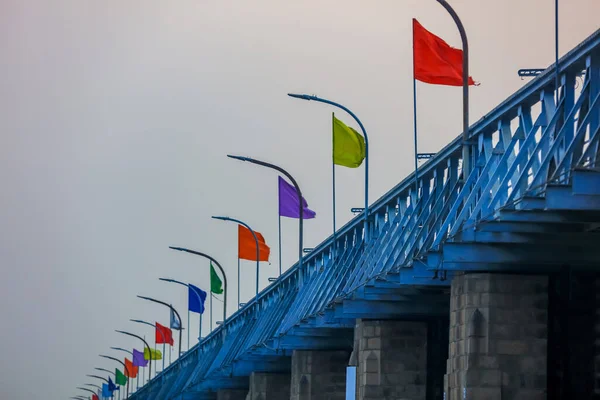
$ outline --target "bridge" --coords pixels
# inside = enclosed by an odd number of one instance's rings
[[[469,128],[473,170],[466,177],[461,173],[462,138],[457,138],[419,167],[417,183],[411,174],[372,205],[366,227],[360,214],[306,256],[300,269],[296,264],[180,358],[130,397],[137,400],[190,399],[345,399],[346,384],[353,386],[357,399],[592,399],[600,393],[600,288],[600,29],[559,60],[559,89],[555,87],[556,69],[549,67]]]

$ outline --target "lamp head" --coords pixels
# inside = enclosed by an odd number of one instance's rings
[[[295,98],[311,101],[313,96],[308,95],[304,94],[298,94],[288,93],[288,96]]]
[[[236,159],[242,161],[248,161],[249,159],[248,157],[232,155],[227,155],[227,157],[234,159]]]
[[[169,248],[174,250],[181,251],[185,251],[185,249],[180,247],[169,246]]]
[[[169,282],[174,282],[174,280],[169,278],[159,278],[159,280]]]
[[[211,218],[219,220],[226,221],[230,220],[230,218],[229,217],[221,216],[212,216]]]

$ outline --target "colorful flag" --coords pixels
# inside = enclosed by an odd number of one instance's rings
[[[139,370],[139,366],[135,365],[135,361],[132,363],[133,362],[126,358],[125,357],[124,362],[126,367],[125,371],[125,375],[129,378],[136,378]],[[134,351],[134,361],[135,359],[135,349]],[[145,362],[147,366],[148,361],[145,361]],[[143,354],[142,357],[143,359]]]
[[[251,231],[247,228],[241,225],[238,225],[238,258],[252,261],[256,261],[256,241]],[[254,231],[255,235],[258,240],[259,250],[259,261],[269,261],[270,249],[261,233]]]
[[[148,360],[144,360],[144,353],[141,352],[135,349],[133,349],[133,361],[132,366],[136,367],[136,371],[138,366],[139,367],[146,367],[148,364]],[[126,362],[129,361],[126,358]]]
[[[201,289],[191,284],[188,284],[188,307],[189,311],[198,313],[202,314],[206,310],[204,305],[207,295],[207,293]]]
[[[127,382],[127,378],[117,367],[115,370],[115,383],[118,385],[124,386]]]
[[[463,50],[452,48],[442,39],[425,29],[417,20],[413,18],[413,48],[414,78],[425,83],[453,86],[463,86]],[[469,77],[468,85],[475,85],[473,79]]]
[[[144,351],[144,359],[147,360],[161,360],[162,358],[162,353],[158,350],[150,349],[150,351],[149,353],[148,348],[145,348]]]
[[[279,215],[285,217],[296,218],[300,217],[298,196],[295,187],[290,184],[280,176],[278,177],[279,199]],[[316,214],[315,212],[309,209],[306,201],[302,196],[303,212],[303,219],[308,219],[315,218]]]
[[[172,332],[169,328],[162,325],[157,322],[155,324],[155,342],[156,344],[160,344],[164,343],[169,344],[172,346],[174,345],[174,341],[172,336]]]
[[[102,385],[102,397],[104,398],[108,398],[112,397],[112,392],[109,388],[108,384],[104,383]]]
[[[112,392],[116,390],[119,390],[118,386],[116,386],[110,377],[109,375],[108,380],[108,390]]]
[[[211,261],[210,266],[210,274],[211,288],[211,292],[217,294],[222,294],[223,292],[222,282],[215,270]]]
[[[179,330],[183,329],[181,327],[181,322],[176,316],[172,308],[170,311],[170,328],[172,329]]]
[[[355,130],[336,118],[334,114],[332,114],[333,120],[333,132],[332,136],[333,146],[333,163],[339,165],[351,168],[356,168],[360,166],[366,155],[366,146],[364,137]]]

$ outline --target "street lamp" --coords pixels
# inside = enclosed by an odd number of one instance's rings
[[[123,348],[117,347],[110,347],[110,349],[125,352],[131,355],[133,362],[133,352],[129,350]],[[139,388],[139,374],[137,374],[136,377],[136,392]]]
[[[159,278],[159,280],[167,282],[179,284],[188,288],[188,292],[191,289],[195,295],[199,302],[199,305],[203,303],[200,295],[195,288],[183,282],[174,279],[166,278]],[[188,349],[189,351],[190,321],[190,315],[189,304],[188,305]],[[199,340],[201,339],[202,333],[202,313],[200,313],[199,322]],[[212,309],[211,312],[212,314]],[[189,299],[188,302],[189,303]]]
[[[131,374],[125,363],[118,359],[110,356],[104,355],[98,355],[101,357],[115,361],[116,361],[121,364],[124,368],[124,370],[127,374],[126,391],[126,395],[128,399],[129,396],[129,376],[131,376]],[[116,372],[115,374],[115,381],[116,379]]]
[[[221,272],[223,276],[224,284],[224,298],[223,317],[223,321],[227,320],[226,319],[227,299],[227,294],[228,288],[227,279],[224,270],[218,261],[209,255],[204,253],[192,250],[186,248],[176,247],[169,246],[169,248],[174,250],[181,251],[200,256],[206,258],[215,263]],[[212,297],[212,291],[208,293],[210,293]],[[212,309],[211,312],[212,314]]]
[[[260,252],[259,246],[259,242],[254,230],[250,226],[244,222],[240,220],[224,216],[212,216],[211,218],[224,221],[228,221],[235,222],[244,226],[251,232],[255,241],[256,249],[256,299],[258,299],[259,287]],[[240,300],[240,272],[239,261],[238,264],[238,304]],[[211,330],[212,328],[212,306],[211,308]],[[211,303],[212,301],[212,292],[211,294]]]
[[[345,111],[357,122],[360,127],[364,137],[365,143],[365,195],[364,218],[364,236],[366,241],[368,237],[368,218],[369,212],[368,193],[369,171],[369,144],[367,132],[359,118],[350,110],[346,107],[336,102],[318,97],[313,95],[288,93],[288,96],[299,99],[310,101],[316,101],[332,105]],[[334,228],[334,236],[335,234],[335,226]]]
[[[147,342],[143,338],[139,336],[128,332],[117,330],[115,331],[129,336],[135,337],[142,341],[148,349],[149,356],[151,353],[151,349]],[[149,379],[151,379],[151,361],[150,359],[149,366]]]
[[[156,332],[156,326],[153,324],[149,322],[141,320],[134,319],[130,319],[131,322],[134,322],[146,325],[153,327]],[[166,339],[162,331],[159,331],[163,339],[163,353],[164,353],[165,353],[165,345]],[[162,368],[164,371],[164,366],[165,358],[163,354],[162,361]],[[155,350],[156,348],[156,342],[155,344]],[[151,360],[148,361],[151,362]]]
[[[179,313],[169,304],[162,301],[158,300],[148,297],[138,295],[137,297],[146,300],[160,304],[165,306],[175,313],[179,321],[180,328],[179,331],[179,350],[178,357],[181,356],[181,352],[182,326],[182,321]]]

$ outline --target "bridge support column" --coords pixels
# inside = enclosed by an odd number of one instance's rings
[[[250,390],[245,400],[289,400],[290,396],[290,374],[260,373],[253,372],[250,377]]]
[[[447,400],[505,400],[546,399],[548,294],[548,277],[481,273],[457,275],[451,285],[449,356],[444,383]]]
[[[217,393],[217,400],[245,400],[248,393],[248,391],[247,390],[235,389],[220,389]]]
[[[294,351],[292,358],[291,393],[290,400],[345,400],[345,395],[346,369],[350,354],[346,351]]]
[[[425,400],[426,396],[427,370],[427,324],[422,322],[414,322],[387,320],[358,320],[355,329],[355,353],[352,358],[357,360],[357,400],[364,400]]]

